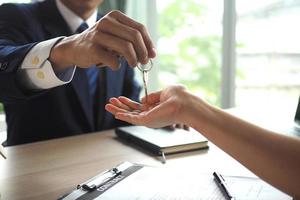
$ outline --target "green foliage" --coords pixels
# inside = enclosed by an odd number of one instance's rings
[[[194,31],[195,27],[191,24],[199,24],[206,12],[206,8],[200,1],[188,0],[183,1],[179,0],[173,0],[161,11],[159,28],[160,38],[171,43],[176,43],[176,49],[174,49],[170,52],[160,52],[160,69],[163,75],[164,76],[175,77],[177,83],[181,83],[188,87],[192,91],[198,93],[202,93],[206,100],[216,105],[220,105],[220,88],[221,76],[220,71],[221,43],[221,38],[217,35],[203,35]],[[167,78],[163,77],[164,82]],[[163,88],[164,83],[161,84]]]
[[[186,23],[190,16],[191,17],[196,16],[200,16],[202,11],[204,10],[204,9],[200,3],[196,1],[192,0],[184,0],[186,1],[178,0],[172,0],[168,6],[161,12],[160,19],[159,28],[161,36],[166,36],[164,37],[172,36],[176,31],[186,27]]]
[[[3,113],[3,106],[0,102],[0,113]]]

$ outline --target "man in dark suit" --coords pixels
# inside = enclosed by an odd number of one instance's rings
[[[140,87],[134,80],[134,72],[131,66],[135,66],[138,62],[147,63],[149,59],[155,56],[152,43],[148,33],[144,26],[127,17],[117,10],[101,17],[97,13],[97,8],[103,0],[45,0],[47,1],[28,4],[3,4],[0,9],[0,100],[4,105],[7,124],[7,138],[6,145],[13,145],[78,134],[107,129],[123,125],[120,121],[115,120],[112,115],[105,111],[104,106],[109,98],[122,95],[135,100],[139,97]]]

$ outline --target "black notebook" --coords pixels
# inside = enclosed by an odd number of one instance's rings
[[[181,129],[170,130],[164,129],[154,129],[141,126],[130,126],[126,127],[120,127],[116,129],[116,135],[122,139],[126,140],[127,142],[131,142],[149,150],[154,153],[160,155],[188,151],[206,148],[208,148],[208,143],[207,139],[200,134],[194,131],[188,131]]]

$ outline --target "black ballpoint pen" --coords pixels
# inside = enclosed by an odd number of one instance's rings
[[[218,184],[223,190],[227,196],[228,199],[231,200],[235,200],[235,198],[232,194],[232,193],[229,189],[229,188],[226,183],[224,178],[219,173],[215,172],[214,171],[213,175]]]

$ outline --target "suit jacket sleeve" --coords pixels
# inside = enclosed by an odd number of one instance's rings
[[[22,4],[18,5],[12,4],[3,4],[0,8],[0,76],[0,101],[6,103],[13,103],[17,101],[23,100],[39,94],[35,92],[26,92],[22,87],[18,81],[17,76],[17,71],[26,55],[38,42],[37,38],[34,34],[36,33],[35,29],[35,24],[39,24],[25,5],[21,10]]]

